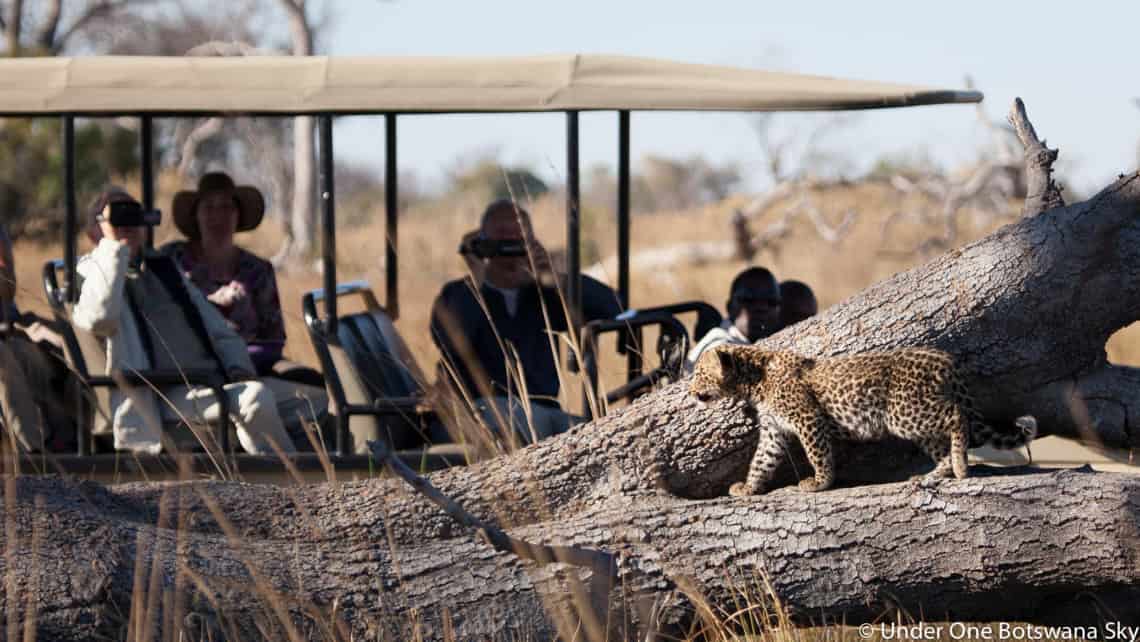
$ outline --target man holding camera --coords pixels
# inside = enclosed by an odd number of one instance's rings
[[[527,442],[567,431],[571,419],[557,402],[560,385],[558,369],[559,339],[553,332],[565,332],[569,326],[561,294],[565,292],[564,276],[555,276],[546,251],[534,236],[528,212],[508,199],[492,202],[484,212],[478,234],[466,239],[460,249],[473,267],[471,276],[446,283],[432,307],[431,335],[442,353],[441,380],[451,381],[474,404],[486,422],[503,434],[503,423],[507,423]],[[582,322],[615,316],[621,311],[614,291],[599,282],[583,276],[582,291]]]
[[[97,198],[89,213],[88,236],[97,246],[78,263],[80,297],[71,314],[75,328],[92,333],[106,354],[107,374],[147,370],[179,371],[205,368],[225,375],[229,406],[242,448],[253,454],[274,454],[274,447],[287,453],[295,450],[276,412],[272,393],[255,379],[255,371],[243,341],[196,288],[188,285],[173,260],[145,249],[147,227],[158,223],[157,212],[146,212],[134,198],[119,188],[110,188]],[[180,385],[152,391],[140,387],[116,390],[110,399],[115,448],[151,453],[161,452],[163,423],[198,419],[216,423],[220,410],[210,389]]]

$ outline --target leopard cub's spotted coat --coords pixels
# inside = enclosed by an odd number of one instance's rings
[[[814,477],[802,480],[798,486],[807,491],[827,490],[835,480],[835,465],[832,447],[833,439],[876,440],[891,434],[914,442],[936,461],[930,477],[967,477],[967,449],[988,443],[1002,449],[1017,448],[1036,437],[1036,422],[1031,416],[1020,417],[1009,432],[997,432],[982,420],[949,354],[935,349],[914,348],[844,357],[809,359],[788,351],[771,351],[751,346],[725,345],[704,352],[695,367],[689,390],[701,403],[725,396],[743,398],[754,404],[761,413],[775,420],[762,423],[759,445],[750,465],[746,481],[734,484],[729,492],[735,496],[762,493],[784,454],[784,439],[795,434],[814,469]]]

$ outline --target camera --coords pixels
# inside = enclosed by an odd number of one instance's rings
[[[145,210],[138,202],[123,201],[109,203],[98,217],[99,221],[106,221],[115,227],[127,227],[158,226],[161,221],[161,212],[157,210]]]
[[[459,254],[471,254],[479,258],[485,259],[499,256],[506,257],[513,257],[526,256],[527,252],[525,243],[522,239],[496,240],[477,238],[470,241],[466,244],[460,246]]]

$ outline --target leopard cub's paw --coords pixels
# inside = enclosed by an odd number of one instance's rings
[[[808,478],[800,481],[798,487],[801,491],[808,492],[817,492],[825,489],[813,478]]]
[[[744,482],[736,482],[729,488],[729,495],[737,497],[742,497],[752,495],[747,486]]]

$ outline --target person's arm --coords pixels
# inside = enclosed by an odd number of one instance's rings
[[[248,352],[258,374],[271,372],[273,364],[282,359],[284,346],[286,341],[286,333],[274,269],[270,263],[261,261],[260,265],[265,274],[259,279],[259,286],[252,294],[258,325],[254,339],[248,342]]]
[[[129,246],[109,238],[103,238],[91,253],[84,258],[77,266],[80,283],[79,299],[72,311],[72,323],[78,328],[91,332],[97,336],[104,338],[112,336],[117,332],[120,316],[123,308],[125,280],[130,253]]]
[[[250,358],[245,341],[232,329],[218,309],[206,299],[195,285],[183,276],[183,284],[193,304],[198,311],[223,367],[230,378],[236,380],[250,379],[256,377],[256,370]]]
[[[4,226],[0,224],[0,305],[5,307],[14,301],[17,290],[16,276],[11,241]]]
[[[474,340],[469,334],[470,328],[464,313],[463,297],[466,293],[464,289],[470,287],[467,280],[446,284],[433,303],[430,324],[430,333],[441,355],[441,361],[446,364],[449,376],[466,389],[473,397],[481,396],[469,367],[475,358],[472,346]]]
[[[583,275],[581,280],[582,286],[582,305],[584,322],[601,319],[612,319],[616,317],[622,312],[617,294],[612,288],[589,276]]]

